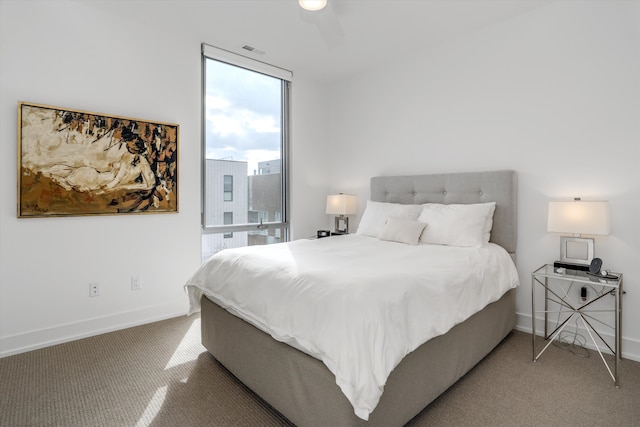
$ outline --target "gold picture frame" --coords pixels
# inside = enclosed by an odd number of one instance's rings
[[[178,213],[178,161],[179,125],[83,111],[24,102],[18,102],[18,218],[153,213]]]

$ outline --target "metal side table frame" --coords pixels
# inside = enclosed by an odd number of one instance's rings
[[[581,320],[583,325],[595,347],[612,379],[616,388],[619,388],[618,362],[621,358],[621,318],[622,314],[621,297],[623,290],[623,275],[618,273],[609,273],[618,279],[605,279],[592,276],[583,271],[567,270],[563,273],[557,273],[553,265],[545,264],[532,273],[532,334],[533,362],[537,361],[540,357],[565,328],[571,319]],[[545,289],[544,306],[544,339],[549,341],[540,352],[536,353],[536,320],[535,293],[536,283]],[[591,287],[596,286],[601,287],[601,291],[595,297],[583,302],[571,296],[570,291],[574,284]],[[615,307],[610,310],[593,310],[592,304],[608,295],[613,295],[615,299]],[[592,325],[596,322],[614,330],[614,349],[604,340],[600,332]],[[548,317],[549,313],[562,314],[569,314],[567,318],[558,324],[552,332],[548,333]],[[590,314],[596,312],[614,312],[615,321],[613,326],[602,321]],[[614,356],[613,371],[605,359],[601,349],[601,344],[605,345]],[[558,305],[558,311],[549,311],[549,300]],[[549,287],[549,280],[558,281],[557,290]],[[596,339],[595,335],[600,339],[600,345]]]

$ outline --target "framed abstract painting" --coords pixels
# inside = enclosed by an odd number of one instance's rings
[[[178,159],[179,125],[21,102],[18,106],[18,218],[41,217],[161,213],[178,213]]]

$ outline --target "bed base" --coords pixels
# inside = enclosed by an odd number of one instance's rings
[[[352,407],[335,382],[335,377],[321,361],[278,341],[204,297],[201,302],[202,342],[206,349],[235,376],[293,423],[300,427],[313,426],[402,426],[453,384],[488,354],[515,327],[515,291],[511,290],[500,299],[444,334],[429,341],[405,357],[388,378],[381,400],[367,422],[356,417]]]

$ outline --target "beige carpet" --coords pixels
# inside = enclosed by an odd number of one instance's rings
[[[0,359],[0,426],[290,426],[283,417],[249,391],[209,355],[199,343],[199,316],[182,317],[107,334]],[[413,427],[424,426],[640,426],[640,363],[626,360],[621,361],[621,389],[615,389],[597,353],[586,359],[552,346],[537,363],[531,363],[531,340],[529,335],[514,331],[495,351],[408,424]]]

